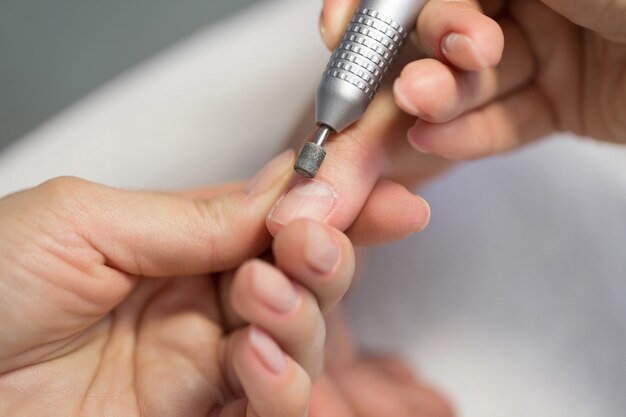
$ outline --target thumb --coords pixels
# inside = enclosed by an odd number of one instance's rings
[[[67,216],[85,240],[103,256],[105,265],[130,274],[155,277],[205,273],[233,268],[244,260],[259,254],[269,245],[270,237],[265,227],[265,219],[272,205],[289,181],[294,157],[293,151],[289,150],[277,157],[262,169],[245,190],[235,191],[206,199],[171,195],[159,193],[138,192],[115,189],[75,179],[57,179],[41,187],[49,193],[56,194],[47,200],[59,202],[56,208]]]
[[[360,0],[324,0],[322,12],[320,18],[320,32],[324,42],[329,49],[334,49]]]

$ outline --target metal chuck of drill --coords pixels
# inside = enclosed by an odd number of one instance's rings
[[[362,0],[337,47],[333,53],[325,70],[316,93],[316,121],[319,128],[314,141],[305,143],[294,167],[295,171],[307,178],[315,177],[326,155],[323,145],[332,133],[341,132],[361,117],[374,97],[407,36],[413,29],[419,12],[425,1],[421,0]]]

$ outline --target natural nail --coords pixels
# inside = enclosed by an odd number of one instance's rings
[[[305,257],[310,267],[319,272],[324,273],[330,272],[338,262],[339,258],[339,249],[335,240],[324,226],[320,224],[313,223],[307,226],[305,249]]]
[[[246,190],[249,195],[258,195],[263,193],[270,189],[275,182],[292,166],[295,155],[295,153],[291,148],[278,155],[262,168],[253,178],[248,185]]]
[[[320,221],[324,221],[334,207],[336,196],[334,190],[319,181],[311,180],[307,180],[297,184],[278,201],[276,205],[270,213],[269,220],[282,225],[286,225],[297,219],[304,218]]]
[[[421,113],[419,109],[415,106],[407,93],[405,85],[406,82],[399,78],[394,81],[393,87],[393,92],[395,99],[399,106],[409,113],[415,116],[420,117]]]
[[[287,313],[293,311],[298,304],[299,299],[299,295],[293,284],[271,266],[261,263],[256,263],[253,268],[251,280],[252,291],[262,303],[266,305],[270,308],[282,313]]]
[[[433,152],[422,144],[420,141],[421,130],[420,126],[422,122],[419,119],[414,125],[414,126],[409,129],[407,134],[410,145],[415,149],[420,152],[424,154],[432,154]]]
[[[272,338],[264,332],[256,327],[252,327],[249,333],[250,341],[251,345],[264,363],[269,369],[271,371],[276,374],[280,374],[285,370],[287,365],[284,353]]]
[[[475,42],[467,35],[456,33],[450,33],[443,38],[441,42],[441,50],[443,55],[454,64],[458,65],[461,62],[469,62],[473,61],[478,67],[477,69],[485,69],[489,67],[489,64],[485,57],[481,54]]]

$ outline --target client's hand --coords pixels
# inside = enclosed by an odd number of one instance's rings
[[[268,165],[244,191],[224,192],[229,186],[177,195],[121,191],[75,179],[58,179],[0,200],[0,415],[26,417],[58,415],[69,416],[147,416],[293,417],[306,415],[312,381],[322,370],[325,325],[322,312],[331,309],[348,287],[354,271],[353,249],[346,236],[336,230],[312,221],[294,222],[280,232],[273,243],[273,262],[258,260],[241,263],[264,252],[270,241],[263,219],[289,179],[294,153],[287,153]],[[235,272],[219,273],[238,267]]]

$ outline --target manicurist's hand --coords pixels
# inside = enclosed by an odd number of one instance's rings
[[[274,232],[295,216],[306,216],[324,220],[340,228],[349,227],[365,203],[386,205],[389,215],[399,217],[393,210],[406,205],[406,201],[376,198],[380,176],[387,177],[409,186],[416,186],[452,165],[453,161],[478,158],[510,150],[555,131],[567,131],[615,142],[626,143],[626,1],[588,0],[575,2],[558,0],[462,0],[458,1],[430,0],[424,7],[416,23],[416,42],[409,42],[395,74],[390,74],[390,84],[379,92],[362,119],[327,143],[328,154],[315,182],[303,181],[283,200],[293,205],[304,189],[315,189],[316,204],[306,203],[312,209],[304,213],[283,215],[279,205],[267,224]],[[325,0],[321,18],[321,33],[329,49],[335,46],[359,0]]]
[[[395,101],[401,109],[419,119],[408,132],[409,140],[417,150],[454,159],[474,158],[508,150],[557,130],[566,131],[603,140],[626,143],[626,1],[592,0],[577,1],[553,0],[463,0],[459,1],[431,0],[425,6],[416,24],[418,43],[422,53],[430,57],[407,64],[395,82],[393,92]],[[326,0],[321,22],[329,45],[335,44],[346,19],[359,1]]]

